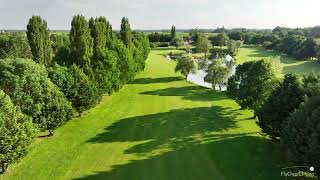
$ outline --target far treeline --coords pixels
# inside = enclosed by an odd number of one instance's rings
[[[219,28],[208,33],[208,31],[204,32],[198,29],[194,29],[187,31],[182,35],[173,37],[172,33],[158,32],[149,33],[148,37],[151,43],[152,47],[166,47],[170,45],[174,45],[175,39],[173,38],[178,38],[182,41],[187,41],[196,42],[198,37],[201,35],[203,35],[210,40],[213,46],[226,46],[229,40],[240,41],[244,44],[253,45],[260,45],[264,47],[269,50],[275,50],[293,57],[297,59],[303,60],[307,60],[320,59],[320,41],[319,43],[320,35],[320,26],[309,28],[291,28],[277,27],[272,30],[253,30],[241,28],[228,30],[224,28]]]
[[[128,18],[123,18],[120,33],[113,32],[112,27],[105,17],[99,17],[91,18],[88,22],[83,15],[75,15],[72,20],[70,33],[50,33],[46,21],[39,16],[33,16],[29,21],[27,27],[27,33],[0,33],[0,172],[5,172],[10,164],[18,160],[27,153],[32,140],[41,132],[49,132],[48,136],[52,136],[55,129],[68,121],[76,115],[80,116],[85,111],[95,106],[102,98],[103,94],[109,94],[120,89],[124,85],[132,80],[138,72],[144,70],[146,60],[150,51],[149,40],[143,33],[132,32]]]

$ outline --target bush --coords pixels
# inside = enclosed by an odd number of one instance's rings
[[[49,130],[51,136],[53,130],[67,121],[72,118],[72,109],[71,104],[64,96],[64,94],[59,91],[58,87],[53,84],[47,76],[47,72],[44,66],[38,64],[31,60],[23,59],[8,59],[0,61],[0,87],[4,92],[10,96],[14,104],[18,105],[23,113],[32,117],[34,123],[42,130]]]
[[[15,106],[7,95],[1,90],[0,93],[0,173],[5,172],[9,164],[18,160],[24,155],[25,155],[31,142],[34,137],[36,133],[36,129],[34,127],[32,123],[31,118],[21,113],[19,109]]]
[[[89,77],[85,75],[82,69],[75,65],[73,65],[69,68],[60,66],[56,64],[49,69],[49,76],[51,79],[60,89],[65,95],[68,100],[69,100],[80,115],[86,110],[92,107],[98,103],[101,97],[100,97],[97,89],[93,81],[91,81]]]

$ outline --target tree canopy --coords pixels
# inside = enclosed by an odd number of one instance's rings
[[[187,76],[191,73],[195,73],[197,69],[197,67],[196,63],[192,58],[191,56],[187,56],[186,55],[179,57],[177,60],[177,64],[175,68],[176,73],[177,72],[181,72],[185,77],[186,80],[187,78]]]
[[[8,96],[0,89],[0,173],[5,172],[9,164],[18,160],[27,153],[28,148],[32,140],[35,136],[36,132],[36,128],[33,126],[31,118],[21,113],[18,107],[16,107]]]
[[[33,60],[37,62],[38,63],[43,64],[48,67],[51,63],[52,57],[52,51],[49,30],[47,26],[47,22],[44,20],[39,16],[32,16],[32,19],[31,17],[27,26],[27,34],[28,40],[31,50],[33,56]]]
[[[255,111],[262,105],[273,89],[277,82],[277,78],[274,65],[268,60],[263,59],[263,60],[247,62],[238,66],[237,66],[235,74],[229,78],[227,90],[228,94],[238,102],[242,108],[247,108],[251,109]]]

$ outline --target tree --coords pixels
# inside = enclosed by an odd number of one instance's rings
[[[230,39],[232,40],[228,40],[227,43],[227,45],[228,53],[233,56],[235,56],[239,51],[240,46],[241,48],[241,41],[237,41]]]
[[[193,29],[192,29],[190,33],[190,37],[192,38],[194,42],[196,42],[201,33],[200,34],[200,30],[197,28]]]
[[[32,54],[29,46],[27,38],[21,33],[2,33],[4,34],[0,34],[0,59],[13,58],[32,58]]]
[[[70,37],[70,43],[71,59],[72,57],[71,62],[67,63],[67,64],[71,65],[74,63],[80,67],[84,69],[84,70],[87,74],[91,74],[91,61],[93,54],[93,40],[90,34],[91,32],[87,21],[84,16],[80,15],[77,15],[73,17],[71,24],[71,29],[69,37]]]
[[[286,74],[284,80],[284,81],[277,86],[271,93],[267,100],[257,112],[258,120],[258,124],[262,130],[262,132],[270,136],[272,139],[277,140],[280,138],[281,131],[283,130],[283,125],[288,119],[291,113],[303,102],[304,98],[304,89],[302,83],[297,75],[291,74]]]
[[[106,48],[107,43],[107,39],[111,37],[109,37],[110,35],[108,31],[109,25],[109,24],[105,18],[104,17],[101,17],[97,18],[90,18],[89,22],[89,26],[91,30],[91,35],[93,39],[93,55],[94,59],[96,58],[97,54],[97,52],[101,51]]]
[[[171,43],[173,45],[177,48],[176,49],[178,49],[178,47],[182,46],[184,43],[183,38],[180,36],[178,36],[174,38]]]
[[[210,41],[204,36],[199,36],[196,43],[196,51],[199,53],[205,53],[205,58],[207,57],[207,53],[210,51],[211,47]]]
[[[145,61],[148,57],[148,55],[150,51],[150,46],[148,38],[142,33],[134,33],[133,40],[134,47],[133,50],[133,56],[136,62],[137,68],[137,72],[140,71],[144,70],[145,66]]]
[[[8,165],[18,160],[27,153],[28,148],[36,134],[36,130],[32,123],[31,118],[21,113],[18,107],[14,106],[14,105],[8,96],[0,89],[0,173],[6,172]]]
[[[120,88],[121,84],[119,78],[120,74],[120,70],[118,69],[118,65],[117,56],[115,52],[107,49],[99,50],[96,58],[96,62],[94,67],[95,77],[96,83],[97,81],[98,88],[101,92],[100,94],[104,93],[108,93],[111,94],[114,90],[118,90]]]
[[[187,76],[191,73],[195,73],[197,69],[197,67],[195,61],[191,58],[193,57],[187,56],[183,55],[185,56],[178,57],[177,62],[175,69],[175,72],[180,72],[184,75],[186,80],[187,80]]]
[[[171,29],[171,38],[172,40],[176,38],[176,29],[174,25],[173,25]]]
[[[272,90],[275,86],[277,82],[276,71],[276,65],[267,60],[263,59],[263,60],[247,62],[237,66],[235,74],[229,78],[228,83],[227,92],[231,97],[235,99],[238,104],[243,108],[248,108],[253,110],[256,112],[268,97]]]
[[[304,103],[302,103],[298,109],[294,111],[286,122],[281,133],[281,140],[282,144],[286,147],[289,153],[289,157],[297,164],[305,164],[314,166],[317,172],[319,172],[320,164],[320,102],[320,96],[318,95],[307,99]]]
[[[125,46],[123,42],[119,40],[115,40],[114,43],[114,50],[117,54],[118,64],[118,68],[120,71],[120,81],[122,85],[127,83],[131,81],[134,77],[137,69],[136,64],[134,61],[132,52],[129,48]]]
[[[49,130],[50,136],[55,129],[72,118],[72,107],[70,102],[65,97],[63,93],[59,91],[58,87],[53,84],[47,76],[47,72],[44,66],[38,64],[31,60],[25,59],[6,59],[0,61],[0,88],[8,95],[9,95],[14,104],[18,105],[22,112],[32,118],[35,125],[42,131]]]
[[[207,74],[204,79],[204,81],[212,84],[212,87],[214,90],[217,85],[218,85],[220,90],[221,91],[224,86],[225,86],[228,78],[231,72],[231,70],[223,65],[221,61],[222,60],[214,60],[209,66],[207,70],[206,69]]]
[[[53,51],[54,54],[56,54],[59,49],[60,48],[66,46],[70,46],[70,42],[69,37],[67,34],[51,34],[50,36],[51,44]]]
[[[127,47],[131,45],[132,41],[132,33],[128,18],[123,17],[122,20],[120,34],[120,36],[123,42]]]
[[[27,26],[27,34],[28,40],[31,50],[33,56],[33,60],[41,64],[45,64],[43,65],[48,66],[51,64],[52,55],[52,51],[50,38],[49,31],[47,26],[47,22],[44,20],[42,20],[40,16],[31,16],[33,17],[29,19],[29,22]]]
[[[238,41],[243,41],[245,34],[243,32],[239,31],[232,31],[234,32],[230,32],[228,35],[229,38],[233,40],[237,41],[240,40]]]
[[[216,44],[221,47],[226,45],[226,44],[229,39],[229,37],[224,33],[220,33],[220,34],[213,38],[213,44]]]
[[[301,46],[298,51],[299,51],[297,57],[297,58],[310,59],[317,56],[317,50],[318,46],[316,41],[313,39],[306,39],[301,45]]]
[[[79,114],[79,117],[85,110],[89,109],[98,103],[101,98],[99,94],[95,84],[90,79],[83,71],[83,70],[74,64],[69,68],[57,65],[52,66],[54,67],[49,68],[49,76],[52,81],[56,84],[65,95],[66,97],[72,104]]]

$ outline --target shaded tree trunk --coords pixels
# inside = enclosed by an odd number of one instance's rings
[[[49,135],[48,136],[50,137],[54,135],[54,130],[50,129],[49,130]]]

